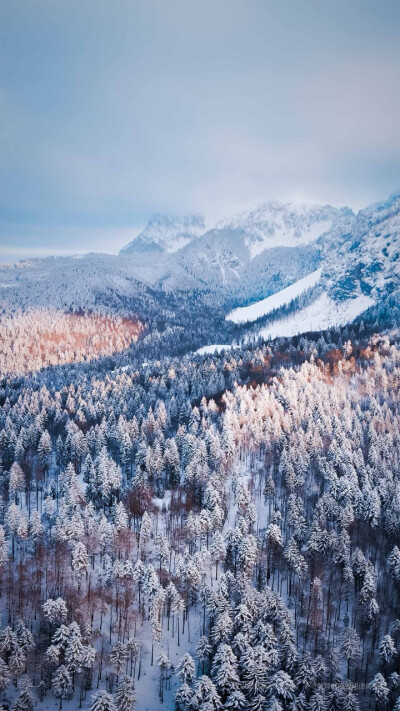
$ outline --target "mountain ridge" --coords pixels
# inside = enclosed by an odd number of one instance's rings
[[[156,323],[167,329],[182,306],[184,313],[178,318],[179,324],[189,323],[194,332],[201,314],[203,339],[208,315],[212,314],[214,335],[226,338],[234,333],[233,326],[225,325],[225,316],[234,309],[254,304],[288,288],[320,269],[321,277],[318,283],[299,295],[280,312],[268,316],[268,323],[296,314],[295,329],[310,323],[319,303],[318,319],[326,301],[331,312],[353,315],[352,299],[362,306],[374,304],[377,310],[400,300],[400,195],[392,195],[388,199],[365,208],[355,215],[347,208],[298,206],[270,203],[194,237],[174,251],[163,249],[172,234],[173,247],[177,247],[176,230],[188,225],[183,219],[168,223],[168,235],[160,236],[165,219],[154,222],[155,235],[165,243],[157,250],[133,251],[116,256],[92,253],[79,258],[65,257],[32,260],[13,266],[0,267],[0,297],[3,311],[51,306],[68,312],[97,311],[128,316],[133,313],[144,323]],[[255,228],[260,229],[260,219],[266,227],[262,241],[263,250],[254,254],[254,244],[259,242]],[[202,231],[202,217],[190,222],[192,234]],[[263,328],[263,323],[248,326],[252,334]],[[324,231],[327,216],[333,221],[331,228]],[[278,215],[271,228],[271,212]],[[280,234],[280,242],[276,243],[276,233]],[[309,314],[308,321],[301,314]]]
[[[199,215],[192,215],[180,216],[156,213],[148,222],[145,228],[130,242],[121,249],[119,254],[123,254],[147,252],[161,252],[172,253],[178,251],[194,239],[205,232],[205,227],[204,218]]]

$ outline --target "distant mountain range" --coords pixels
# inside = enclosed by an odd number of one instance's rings
[[[285,203],[273,201],[256,208],[221,220],[210,230],[206,232],[204,218],[200,216],[175,216],[158,214],[152,217],[142,232],[120,251],[120,254],[155,252],[174,253],[201,237],[211,236],[218,242],[218,236],[233,232],[239,232],[243,235],[245,248],[248,248],[250,258],[257,256],[266,250],[276,247],[296,247],[314,242],[323,234],[330,231],[342,219],[355,217],[349,208],[338,208],[305,203]]]
[[[200,234],[203,218],[190,216],[184,217],[157,216],[152,218],[144,230],[120,252],[124,255],[135,254],[135,278],[143,279],[150,285],[165,291],[178,289],[209,290],[225,297],[229,301],[243,301],[263,298],[305,276],[319,266],[321,259],[321,245],[317,242],[333,230],[346,231],[354,216],[350,209],[301,203],[282,203],[274,201],[236,216],[223,219],[213,228]],[[157,259],[148,254],[157,252]]]
[[[326,308],[346,302],[341,318],[353,318],[367,306],[383,304],[387,299],[400,301],[400,194],[355,213],[349,209],[309,204],[270,202],[234,217],[228,217],[207,231],[203,217],[193,215],[178,217],[158,215],[151,219],[145,229],[124,248],[119,256],[92,254],[79,258],[57,258],[34,260],[0,268],[0,299],[4,310],[49,305],[66,310],[107,310],[127,315],[134,309],[144,322],[152,314],[162,313],[165,324],[183,301],[195,320],[198,309],[209,309],[223,319],[232,309],[263,300],[304,279],[319,270],[320,279],[303,282],[311,285],[301,295],[297,286],[285,293],[296,294],[297,321],[292,328],[303,328],[301,309],[308,308],[308,321],[313,320],[317,305]]]

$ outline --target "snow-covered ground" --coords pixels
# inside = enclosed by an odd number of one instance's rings
[[[336,302],[329,298],[327,294],[323,294],[308,306],[298,312],[293,314],[288,317],[274,322],[259,331],[259,335],[264,338],[289,337],[309,331],[315,331],[327,329],[336,326],[344,325],[350,322],[375,303],[373,299],[366,295],[360,295],[355,298],[340,302]]]
[[[319,268],[305,277],[297,281],[286,288],[267,298],[245,307],[239,307],[232,311],[226,316],[226,320],[230,320],[237,324],[254,321],[280,307],[289,303],[308,289],[316,285],[320,279],[322,270],[323,269]]]
[[[301,245],[309,244],[317,240],[323,234],[329,231],[332,226],[332,221],[326,220],[311,225],[301,236],[296,236],[297,232],[296,228],[288,229],[282,225],[278,225],[273,236],[266,235],[261,232],[257,235],[256,239],[248,239],[246,242],[250,250],[251,259],[262,253],[266,249],[282,246],[282,243],[286,247],[295,247]]]
[[[233,344],[215,344],[211,345],[203,346],[195,352],[201,355],[208,354],[212,354],[216,352],[219,353],[224,350],[230,349],[230,348],[234,347]]]
[[[324,206],[301,202],[284,203],[277,201],[272,201],[245,212],[224,219],[217,224],[217,228],[236,230],[242,230],[245,234],[245,243],[249,250],[251,260],[267,249],[281,246],[294,247],[313,243],[322,235],[329,232],[337,221],[345,217],[349,218],[353,215],[349,209],[337,209],[328,205]]]

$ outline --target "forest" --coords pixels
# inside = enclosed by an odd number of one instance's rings
[[[400,709],[400,551],[399,418],[400,350],[393,330],[372,336],[377,314],[369,321],[329,332],[240,347],[214,355],[154,358],[144,362],[139,350],[122,364],[107,358],[48,367],[38,373],[16,371],[3,375],[0,392],[0,565],[1,569],[0,708],[21,711],[83,708],[92,711],[140,711],[167,708],[183,711],[239,710],[262,711],[356,711],[360,709]]]

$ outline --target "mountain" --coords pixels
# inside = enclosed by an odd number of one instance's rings
[[[245,244],[249,248],[251,259],[268,249],[276,247],[295,247],[312,243],[336,226],[339,221],[354,217],[353,213],[348,207],[336,208],[329,205],[322,206],[310,203],[287,203],[272,201],[240,214],[222,221],[216,227],[225,230],[235,230],[239,229],[243,231]]]
[[[319,238],[321,264],[320,277],[312,289],[300,291],[301,281],[292,285],[291,290],[296,300],[291,303],[285,296],[285,291],[277,293],[274,298],[256,304],[248,311],[240,309],[227,315],[229,319],[242,318],[262,312],[265,317],[262,327],[258,332],[262,337],[291,336],[299,332],[310,330],[318,331],[352,322],[370,308],[376,319],[386,318],[390,312],[395,321],[398,317],[400,298],[400,195],[393,195],[388,200],[374,204],[361,211],[349,221],[341,221],[327,233]],[[271,304],[279,304],[278,310],[273,314]]]
[[[151,218],[144,230],[119,252],[121,254],[155,252],[174,253],[205,232],[205,226],[203,217],[198,215],[180,216],[157,214]]]
[[[332,230],[343,232],[350,230],[354,215],[349,208],[339,208],[303,203],[284,203],[275,201],[221,221],[215,227],[174,254],[173,261],[165,265],[165,272],[161,282],[164,290],[180,288],[183,272],[195,288],[203,290],[210,289],[215,294],[223,294],[230,304],[239,306],[258,299],[263,299],[301,279],[321,265],[323,241]]]
[[[69,257],[41,259],[0,267],[0,302],[2,312],[12,313],[19,309],[51,307],[62,311],[111,313],[127,317],[133,314],[145,325],[144,338],[152,331],[158,352],[168,344],[179,341],[181,350],[212,342],[228,343],[248,336],[291,335],[308,330],[319,330],[351,321],[372,306],[381,319],[382,310],[393,315],[400,300],[400,195],[354,214],[347,208],[290,203],[269,203],[221,222],[214,228],[203,233],[204,220],[197,217],[171,218],[155,217],[138,237],[136,247],[128,244],[122,256],[91,254],[78,258]],[[240,319],[229,317],[235,309],[242,309]],[[163,337],[157,341],[157,333],[164,333]]]
[[[340,236],[339,241],[335,243],[335,232],[331,235],[324,248],[325,256],[324,278],[331,296],[335,299],[353,298],[359,294],[367,295],[377,301],[398,291],[400,287],[400,193],[382,202],[376,203],[358,212],[351,226],[351,230]]]

